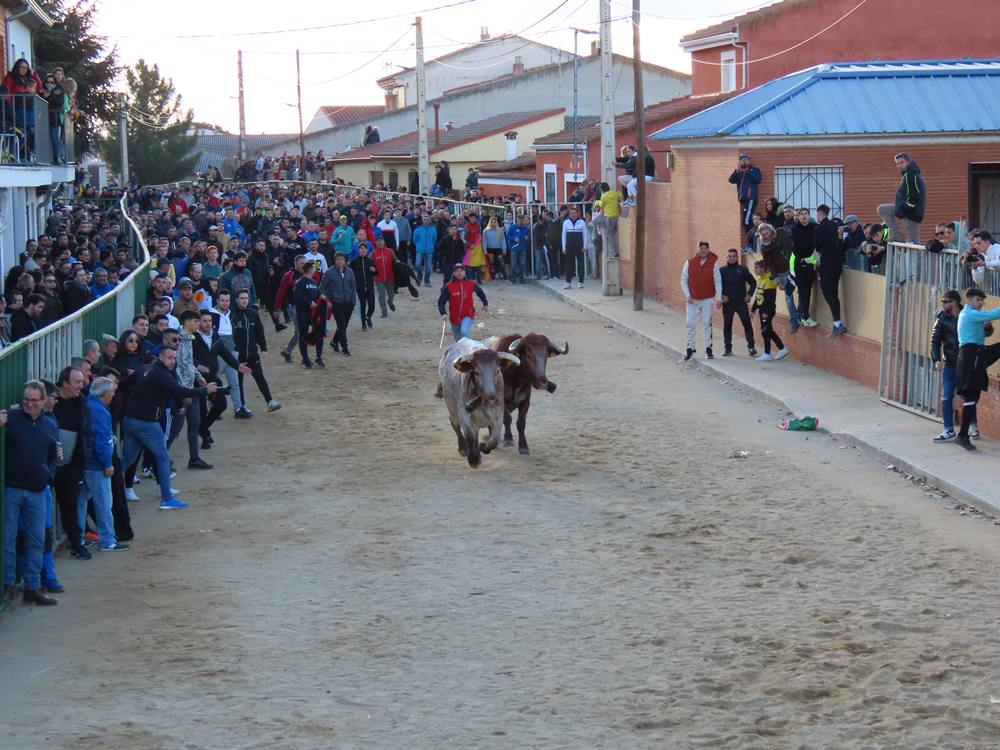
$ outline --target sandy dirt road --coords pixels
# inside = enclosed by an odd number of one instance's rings
[[[774,428],[781,415],[529,288],[488,288],[496,314],[479,334],[536,330],[570,342],[570,355],[550,362],[556,394],[537,394],[529,423],[530,458],[507,448],[473,471],[458,455],[443,403],[433,398],[440,327],[430,299],[400,301],[397,313],[364,337],[354,322],[351,360],[330,354],[326,371],[289,366],[271,356],[265,365],[284,410],[268,416],[254,391],[255,419],[219,425],[211,473],[180,472],[177,483],[193,507],[181,512],[158,512],[149,481],[139,486],[134,549],[85,562],[59,557],[59,571],[68,589],[55,609],[15,607],[0,618],[0,748],[236,749],[372,748],[981,748],[996,747],[1000,733],[1000,643],[996,637],[1000,526],[966,516],[827,436],[783,433]]]

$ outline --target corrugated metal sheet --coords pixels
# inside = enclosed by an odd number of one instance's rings
[[[777,79],[664,128],[651,136],[652,141],[717,136],[776,136],[959,132],[975,133],[1000,130],[1000,60],[963,60],[955,61],[874,62],[821,65]]]

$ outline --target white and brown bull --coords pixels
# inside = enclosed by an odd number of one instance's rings
[[[445,399],[451,423],[457,437],[459,454],[466,457],[470,466],[476,468],[480,465],[481,455],[490,453],[498,446],[501,434],[501,425],[504,414],[504,382],[502,370],[520,365],[519,357],[508,352],[498,352],[483,342],[463,338],[448,348],[439,363],[439,384],[437,396]],[[490,430],[485,443],[478,441],[481,429]]]
[[[520,360],[518,365],[505,368],[503,372],[504,388],[504,446],[513,447],[513,438],[511,427],[513,410],[517,410],[518,445],[520,454],[526,455],[530,453],[525,434],[527,413],[530,407],[532,389],[543,390],[553,394],[557,385],[548,379],[546,369],[548,358],[568,354],[568,341],[561,346],[541,334],[530,333],[522,337],[517,334],[493,337],[487,341],[495,351],[515,354]]]

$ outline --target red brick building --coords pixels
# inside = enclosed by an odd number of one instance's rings
[[[696,96],[731,91],[746,91],[793,72],[824,63],[851,61],[941,59],[960,57],[985,58],[997,56],[996,28],[999,14],[995,0],[965,0],[954,8],[911,0],[869,0],[859,6],[858,0],[786,0],[711,26],[681,38],[681,47],[692,54],[692,94]]]

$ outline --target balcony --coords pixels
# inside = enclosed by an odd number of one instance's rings
[[[17,166],[32,167],[46,165],[66,165],[75,162],[72,121],[68,112],[50,110],[48,102],[41,97],[33,94],[8,94],[0,97],[0,166]]]

